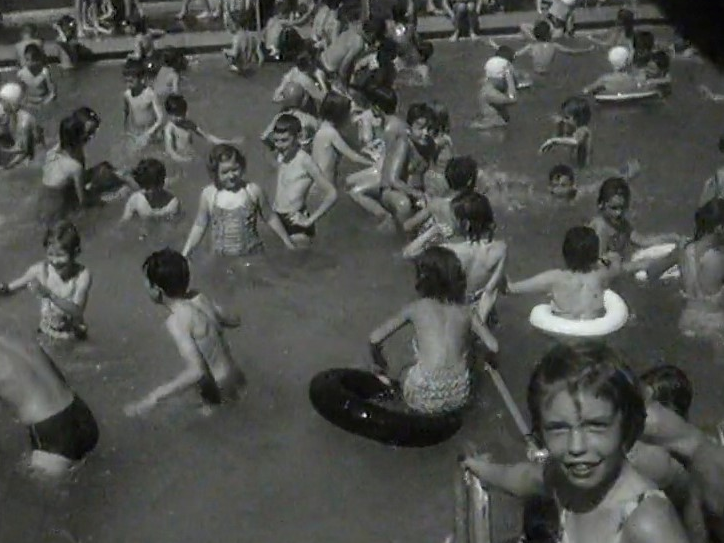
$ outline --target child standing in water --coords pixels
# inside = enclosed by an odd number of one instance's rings
[[[20,277],[8,283],[0,284],[0,293],[8,295],[27,288],[41,299],[41,310],[39,332],[52,340],[86,339],[87,335],[87,327],[84,320],[84,313],[92,281],[90,271],[76,260],[81,248],[80,237],[74,225],[67,221],[59,221],[48,229],[43,242],[46,252],[46,259],[33,265]]]
[[[280,218],[285,230],[296,246],[308,246],[316,233],[315,223],[333,206],[337,198],[337,192],[331,180],[325,175],[307,152],[302,149],[299,140],[302,126],[298,118],[290,114],[282,114],[277,119],[273,129],[272,138],[278,157],[278,173],[273,208]],[[312,185],[317,185],[323,195],[323,199],[318,208],[310,214],[307,209],[307,199]]]
[[[470,126],[475,129],[484,130],[507,125],[510,119],[508,106],[517,103],[517,91],[512,67],[509,61],[495,55],[487,61],[484,67],[485,74],[479,95],[480,103],[480,111]]]
[[[551,305],[554,314],[570,320],[587,320],[601,317],[604,313],[603,295],[610,280],[622,272],[621,259],[617,254],[611,254],[608,261],[602,261],[599,255],[599,239],[594,230],[588,227],[575,227],[568,230],[563,243],[563,253],[566,269],[555,269],[546,271],[528,279],[516,282],[508,282],[506,291],[512,294],[531,293],[544,293],[551,296]]]
[[[415,411],[430,414],[444,413],[460,409],[467,403],[470,395],[470,375],[467,356],[471,327],[477,331],[477,322],[471,319],[471,313],[466,300],[466,279],[460,262],[451,250],[440,247],[434,247],[425,251],[416,262],[416,281],[415,288],[421,298],[409,304],[371,333],[369,341],[373,359],[378,371],[385,373],[388,366],[382,351],[382,343],[388,338],[407,324],[412,324],[415,335],[413,346],[416,361],[414,365],[404,371],[400,380],[405,404]]]
[[[256,183],[248,183],[244,178],[246,159],[237,148],[224,144],[214,146],[209,154],[207,165],[213,183],[203,190],[200,197],[198,213],[182,252],[184,257],[188,257],[201,241],[210,223],[212,231],[212,250],[214,254],[228,256],[243,256],[261,252],[263,248],[263,242],[257,231],[257,221],[260,216],[279,237],[288,248],[293,249],[293,244],[277,214],[271,209],[264,191]]]
[[[135,181],[141,189],[130,196],[126,203],[122,217],[120,222],[126,222],[137,216],[142,219],[170,219],[176,217],[180,210],[180,204],[178,198],[163,188],[166,178],[166,170],[164,164],[153,158],[141,160],[132,173]]]
[[[239,319],[226,313],[203,294],[189,289],[190,273],[187,259],[177,252],[167,248],[149,255],[143,265],[146,287],[152,300],[168,309],[170,315],[166,321],[166,326],[185,364],[185,369],[173,379],[155,389],[138,402],[128,404],[123,411],[129,416],[139,416],[148,413],[163,400],[182,393],[191,388],[197,389],[206,407],[218,405],[224,401],[236,398],[244,380],[243,374],[234,360],[223,332],[223,328],[234,328],[240,325]]]
[[[126,82],[127,88],[123,95],[124,107],[124,128],[129,138],[133,150],[141,149],[150,143],[163,124],[163,111],[154,91],[146,83],[146,72],[142,62],[137,60],[126,61],[123,73]]]
[[[617,93],[626,93],[641,90],[638,82],[633,74],[629,70],[631,65],[632,55],[631,51],[627,48],[622,46],[616,46],[609,50],[608,55],[608,60],[613,71],[602,75],[592,83],[583,88],[582,93],[595,95],[602,92],[614,94]]]
[[[592,133],[589,124],[591,116],[591,110],[587,101],[583,98],[574,96],[565,100],[561,107],[561,116],[556,118],[556,134],[544,142],[539,149],[540,154],[550,151],[555,146],[564,146],[570,148],[571,159],[580,169],[590,165],[592,149]]]
[[[347,144],[339,133],[339,129],[349,120],[351,104],[349,99],[334,92],[329,92],[325,97],[321,105],[319,113],[321,123],[313,139],[311,156],[327,179],[331,180],[336,187],[337,183],[339,159],[344,156],[352,162],[366,166],[371,166],[374,161],[361,155],[355,151]]]
[[[48,68],[45,63],[44,53],[40,47],[32,43],[26,47],[25,54],[25,64],[17,73],[17,78],[25,86],[25,104],[30,107],[35,108],[48,104],[56,99],[56,88]]]
[[[159,104],[164,104],[169,95],[175,94],[179,94],[180,75],[185,59],[182,55],[173,50],[167,49],[161,52],[161,58],[162,64],[154,79],[153,85],[153,89],[157,97]]]

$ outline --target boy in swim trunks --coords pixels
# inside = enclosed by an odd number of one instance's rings
[[[302,127],[298,118],[290,114],[282,114],[277,118],[272,135],[275,149],[278,155],[278,170],[275,199],[272,208],[279,216],[288,235],[297,246],[308,246],[316,233],[315,224],[333,205],[337,198],[337,192],[331,180],[326,177],[308,153],[302,149],[299,140]],[[323,199],[318,208],[311,215],[307,209],[307,199],[312,185],[316,185],[321,191]]]
[[[220,404],[226,400],[235,398],[244,381],[243,375],[234,360],[223,334],[223,328],[234,328],[240,325],[238,317],[229,315],[203,294],[189,289],[190,273],[187,259],[176,251],[167,248],[150,254],[143,265],[146,287],[152,300],[168,309],[170,315],[166,321],[166,327],[185,363],[185,369],[173,379],[155,389],[141,400],[127,405],[124,410],[128,416],[139,416],[148,413],[163,400],[182,393],[191,388],[197,388],[206,408]]]
[[[16,332],[11,335],[9,329],[0,339],[0,399],[13,410],[20,422],[28,428],[32,450],[29,462],[31,471],[53,477],[63,476],[75,464],[84,459],[96,446],[99,436],[97,424],[88,406],[73,392],[54,363],[35,341],[20,339],[22,335]]]
[[[127,88],[123,95],[124,113],[124,129],[131,140],[131,144],[135,150],[145,147],[151,141],[163,124],[163,111],[153,90],[146,82],[146,71],[141,61],[135,60],[127,60],[123,73],[126,82]]]

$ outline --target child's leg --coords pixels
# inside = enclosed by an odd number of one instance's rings
[[[394,218],[398,223],[402,224],[412,216],[413,212],[412,202],[407,194],[388,188],[383,191],[381,201],[384,206],[391,211]]]
[[[73,462],[67,458],[59,455],[38,450],[34,450],[31,455],[29,468],[39,475],[56,479],[66,475],[72,466]]]

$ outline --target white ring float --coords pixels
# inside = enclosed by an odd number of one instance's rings
[[[617,331],[627,323],[629,313],[627,305],[619,295],[609,289],[604,292],[603,301],[605,312],[604,316],[598,318],[582,320],[573,320],[555,315],[550,304],[541,304],[534,307],[529,315],[529,321],[532,326],[546,333],[572,337],[598,337],[607,335]]]
[[[623,103],[647,99],[656,97],[660,97],[660,91],[653,89],[646,89],[643,90],[627,92],[611,93],[599,93],[594,96],[595,100],[601,103]]]
[[[676,244],[672,243],[666,243],[638,250],[631,256],[631,261],[650,260],[660,259],[669,256],[676,248]],[[674,279],[680,278],[680,271],[678,265],[674,265],[663,273],[660,278],[661,280]],[[640,270],[635,273],[635,278],[640,281],[648,281],[648,275],[646,270]]]

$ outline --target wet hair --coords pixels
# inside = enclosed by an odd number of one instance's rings
[[[426,119],[430,125],[434,122],[434,113],[428,105],[424,103],[413,103],[408,109],[406,119],[407,124],[411,126],[419,119]]]
[[[397,94],[393,89],[376,86],[371,86],[363,90],[363,94],[372,106],[377,108],[387,115],[392,115],[396,112],[398,105],[398,98]]]
[[[585,98],[578,96],[574,96],[566,99],[561,106],[562,114],[565,116],[570,116],[579,127],[588,125],[591,117],[591,109],[589,103]]]
[[[478,163],[471,157],[467,155],[454,157],[447,163],[445,170],[445,178],[448,185],[453,191],[459,191],[472,190],[475,186],[478,174]]]
[[[101,122],[101,118],[97,112],[91,108],[87,106],[83,106],[76,109],[73,113],[73,115],[77,116],[84,124],[93,123],[100,127]]]
[[[29,37],[35,38],[38,33],[38,28],[35,24],[31,23],[26,23],[21,26],[20,31],[21,35],[26,35]]]
[[[310,47],[305,45],[299,52],[296,57],[295,62],[296,67],[301,71],[307,73],[311,75],[314,70],[314,57],[313,53],[310,49]]]
[[[157,287],[167,296],[174,298],[178,298],[183,296],[187,293],[190,281],[190,271],[188,261],[182,254],[169,248],[166,248],[153,253],[143,262],[142,269],[151,285]]]
[[[140,78],[144,77],[146,73],[146,69],[143,62],[137,59],[129,59],[125,62],[122,73],[124,77]]]
[[[432,124],[434,129],[439,132],[445,133],[449,133],[451,129],[450,114],[448,108],[443,103],[433,99],[429,106],[433,116]]]
[[[179,94],[171,94],[166,98],[164,106],[166,111],[168,115],[182,117],[186,115],[188,110],[188,104],[184,97]]]
[[[552,37],[552,33],[550,25],[548,21],[544,20],[539,20],[541,21],[536,22],[533,28],[533,36],[537,39],[535,40],[546,42],[551,41]]]
[[[151,190],[163,188],[166,177],[166,168],[162,162],[153,158],[143,158],[132,171],[133,178],[140,187],[144,190]]]
[[[511,47],[506,45],[501,45],[503,46],[498,47],[496,51],[494,56],[500,57],[506,60],[511,63],[515,60],[515,51]]]
[[[246,159],[240,150],[233,146],[228,144],[219,144],[212,147],[207,158],[207,170],[214,183],[218,189],[219,180],[218,171],[220,163],[232,161],[238,163],[242,170],[246,170]]]
[[[47,249],[50,245],[56,245],[69,254],[74,256],[80,253],[81,249],[81,243],[80,236],[77,229],[73,223],[67,220],[60,220],[48,227],[43,238],[43,247]]]
[[[573,200],[577,195],[578,191],[575,185],[575,176],[574,171],[568,164],[556,164],[550,169],[548,177],[549,181],[549,185],[552,189],[552,182],[557,177],[568,177],[571,181],[571,185],[565,195],[563,196],[569,200]]]
[[[577,226],[569,229],[566,233],[562,247],[562,252],[564,260],[568,269],[574,272],[586,273],[592,271],[599,262],[600,241],[598,236],[592,228],[585,226]]]
[[[617,13],[616,20],[618,25],[623,28],[625,36],[630,39],[634,36],[634,29],[635,17],[634,13],[630,10],[625,8],[620,8]]]
[[[333,126],[337,127],[341,125],[349,118],[351,106],[350,99],[335,92],[330,92],[325,95],[320,106],[319,113],[319,117],[323,120],[330,122]]]
[[[283,113],[277,118],[272,131],[279,134],[284,133],[288,133],[293,136],[296,137],[300,135],[302,131],[302,125],[299,118],[289,113]]]
[[[65,117],[60,121],[59,128],[59,147],[65,151],[74,151],[82,147],[86,140],[85,122],[82,121],[78,115],[72,114]]]
[[[597,204],[600,209],[602,207],[616,196],[622,197],[626,206],[630,205],[631,193],[630,188],[626,180],[620,177],[610,177],[602,183],[598,193]]]
[[[362,23],[362,31],[365,35],[370,37],[373,41],[378,42],[383,41],[386,34],[386,23],[384,19],[379,17],[372,17]]]
[[[473,191],[468,191],[460,194],[453,198],[451,205],[452,210],[457,222],[468,240],[478,242],[485,238],[489,241],[492,239],[495,224],[493,211],[490,202],[486,196]]]
[[[652,399],[674,412],[684,419],[688,419],[688,414],[693,398],[693,385],[684,371],[673,365],[661,365],[648,370],[639,376],[642,383],[650,388],[652,392]]]
[[[651,57],[655,43],[655,38],[652,32],[646,31],[636,31],[633,35],[633,53],[632,64],[637,67],[644,67],[651,59]]]
[[[44,61],[45,57],[44,52],[38,44],[34,43],[29,43],[24,49],[24,56],[27,57],[29,56],[31,61],[36,62],[40,62]]]
[[[669,54],[665,51],[659,50],[653,52],[651,56],[651,60],[661,72],[665,74],[669,72],[671,60]]]
[[[426,249],[415,261],[416,277],[415,289],[422,298],[430,298],[442,303],[448,303],[461,304],[465,303],[467,283],[464,271],[458,258],[452,250],[439,246]]]
[[[724,226],[724,200],[720,198],[713,198],[697,209],[695,213],[695,227],[694,240],[697,241],[701,239],[705,236],[714,233],[717,228]]]
[[[542,412],[544,403],[555,394],[565,390],[572,396],[577,405],[576,396],[584,392],[611,403],[616,413],[620,414],[622,447],[627,452],[642,434],[646,417],[646,410],[640,382],[619,353],[601,342],[588,342],[574,345],[558,344],[548,351],[534,369],[529,382],[527,394],[527,402],[532,424],[532,433],[544,445]]]

